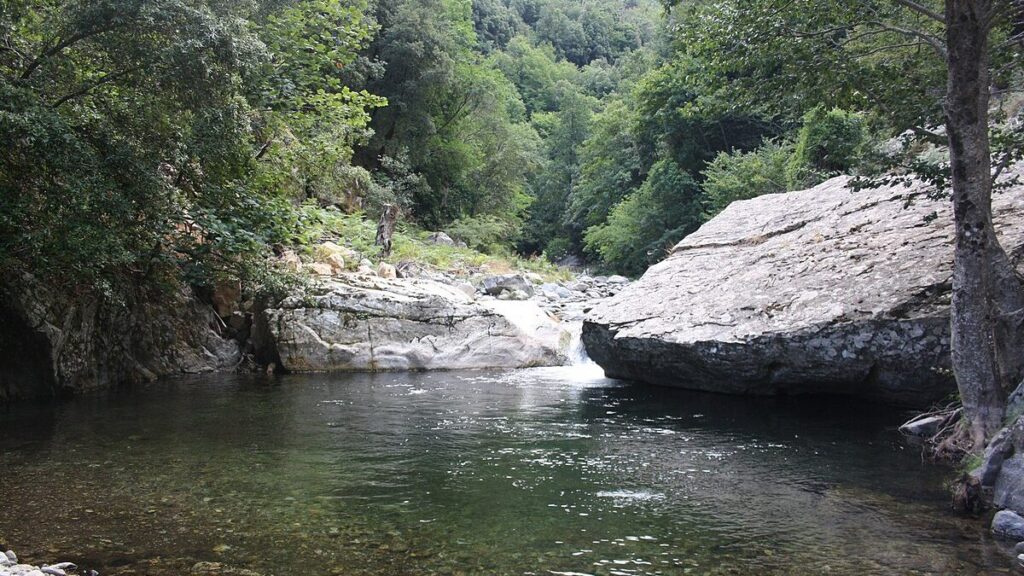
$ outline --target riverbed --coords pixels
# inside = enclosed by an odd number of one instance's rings
[[[988,535],[983,522],[963,519],[949,511],[947,484],[953,472],[922,461],[920,450],[903,442],[895,429],[907,416],[896,410],[844,400],[749,399],[630,385],[605,379],[595,366],[510,371],[302,376],[201,376],[51,404],[20,405],[0,410],[0,541],[29,561],[69,560],[107,575],[217,573],[245,576],[442,574],[449,575],[850,574],[1009,574],[1012,556]]]

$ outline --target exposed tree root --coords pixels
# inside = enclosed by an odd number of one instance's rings
[[[922,457],[929,460],[958,466],[971,452],[973,447],[969,427],[963,416],[963,409],[958,400],[916,416],[907,421],[903,426],[907,426],[922,419],[936,417],[942,418],[935,432],[930,436],[920,438],[922,445]]]

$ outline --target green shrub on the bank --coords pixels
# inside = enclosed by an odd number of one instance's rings
[[[422,265],[457,274],[485,271],[497,274],[517,271],[538,273],[549,280],[567,280],[571,274],[567,271],[556,266],[543,257],[533,258],[524,258],[512,253],[510,249],[501,247],[488,254],[472,248],[435,244],[426,240],[430,233],[407,222],[399,222],[393,238],[392,254],[387,258],[380,258],[380,247],[375,245],[376,223],[361,213],[346,214],[334,208],[322,208],[313,204],[308,204],[302,207],[307,234],[297,243],[300,250],[310,255],[316,244],[323,240],[331,239],[338,243],[349,247],[375,262],[383,261],[395,264],[404,261],[411,261]]]
[[[857,165],[863,157],[868,139],[868,132],[862,115],[836,108],[828,110],[818,106],[805,115],[803,125],[797,136],[796,144],[787,168],[787,182],[791,189],[800,189],[813,186],[832,176],[848,172]]]
[[[523,224],[512,219],[491,215],[482,215],[474,217],[463,217],[456,220],[445,228],[446,233],[455,240],[464,242],[471,248],[486,253],[499,253],[514,244],[514,240],[519,233],[519,227]]]
[[[705,181],[703,185],[707,202],[707,214],[713,217],[734,201],[748,199],[767,194],[783,192],[787,191],[787,168],[794,151],[794,145],[790,143],[768,143],[758,149],[748,152],[720,153],[708,166],[704,171]]]

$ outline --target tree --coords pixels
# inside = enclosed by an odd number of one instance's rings
[[[365,108],[380,101],[342,86],[337,70],[351,60],[370,34],[360,1],[320,0],[239,3],[195,0],[101,0],[86,2],[4,1],[0,16],[0,136],[6,144],[0,152],[0,268],[9,279],[27,272],[52,283],[115,295],[135,287],[183,277],[200,285],[216,276],[241,274],[262,262],[272,243],[290,240],[298,228],[298,216],[276,160],[285,153],[284,139],[299,140],[291,149],[322,162],[296,168],[304,182],[320,181],[328,171],[347,161],[349,146],[366,124]]]
[[[671,159],[663,159],[655,163],[642,186],[613,208],[607,222],[587,229],[585,237],[588,249],[599,254],[606,265],[619,272],[631,275],[639,275],[651,264],[663,259],[674,244],[697,229],[703,221],[703,211],[700,187],[691,174],[680,167]]]
[[[870,111],[872,120],[896,134],[906,131],[921,141],[949,145],[949,165],[944,171],[923,173],[941,184],[949,174],[956,232],[952,305],[953,365],[975,447],[979,450],[1000,426],[1006,394],[1021,379],[1024,354],[1019,313],[1024,307],[1022,284],[995,235],[990,211],[993,177],[1020,155],[1019,146],[1002,149],[993,165],[990,143],[989,107],[991,86],[1009,84],[1020,50],[1011,25],[1021,7],[1011,0],[882,0],[848,3],[821,0],[780,6],[773,1],[729,2],[689,6],[692,26],[680,26],[689,49],[709,64],[704,78],[750,106],[781,116],[823,105]],[[944,123],[945,137],[933,129]]]

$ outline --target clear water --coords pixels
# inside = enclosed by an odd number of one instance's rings
[[[196,562],[210,561],[264,575],[463,574],[527,575],[764,574],[994,574],[1010,571],[1011,558],[1004,546],[991,540],[980,521],[960,519],[948,511],[947,470],[922,463],[918,450],[902,443],[894,429],[905,414],[849,402],[742,399],[627,385],[604,379],[593,366],[499,372],[268,377],[213,376],[183,380],[53,405],[19,406],[0,412],[0,541],[30,560],[70,559],[105,574],[187,575]]]

